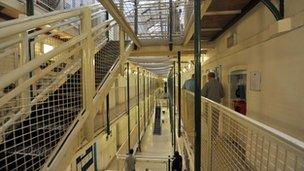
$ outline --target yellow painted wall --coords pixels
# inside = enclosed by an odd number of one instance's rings
[[[215,50],[207,55],[211,58],[203,64],[203,69],[211,69],[220,65],[222,66],[222,79],[226,94],[228,90],[228,75],[231,68],[238,66],[244,66],[247,70],[247,110],[248,116],[256,119],[295,137],[304,140],[304,128],[303,124],[304,120],[304,91],[303,87],[304,83],[304,48],[303,44],[304,36],[304,30],[303,26],[295,29],[291,31],[271,36],[263,42],[258,41],[269,35],[271,28],[276,22],[272,15],[264,6],[259,5],[235,26],[229,30],[221,37],[217,41]],[[297,22],[304,22],[304,15],[297,12],[304,10],[304,1],[286,1],[287,15],[291,17],[298,14]],[[249,87],[249,73],[253,71],[257,71],[261,72],[261,91],[251,91]],[[226,38],[233,33],[237,33],[238,46],[228,49],[226,46]],[[227,95],[223,103],[228,104]],[[248,47],[242,45],[252,43],[253,44]],[[257,35],[263,35],[264,37],[257,37]],[[259,42],[254,45],[254,41]],[[290,21],[295,22],[294,18]]]

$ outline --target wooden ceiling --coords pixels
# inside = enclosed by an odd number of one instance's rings
[[[203,17],[201,23],[202,24],[201,37],[202,40],[211,41],[215,40],[217,38],[225,31],[229,28],[248,12],[251,9],[259,3],[259,0],[213,0],[210,5],[208,9],[206,14]]]

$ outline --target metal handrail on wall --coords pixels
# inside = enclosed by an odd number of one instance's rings
[[[294,138],[264,124],[250,118],[242,115],[222,105],[202,97],[201,101],[202,105],[202,113],[201,117],[202,123],[201,128],[202,126],[202,164],[201,166],[202,170],[304,170],[304,143],[298,139]],[[193,131],[194,115],[193,107],[194,93],[183,90],[182,95],[182,112],[183,126],[189,137],[193,141],[189,141],[193,143],[194,136]]]

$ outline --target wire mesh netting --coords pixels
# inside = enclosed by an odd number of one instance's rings
[[[211,169],[212,170],[304,170],[304,147],[303,143],[276,130],[270,128],[256,121],[253,121],[225,107],[202,98],[202,147],[202,169],[205,170]],[[194,111],[189,109],[193,102],[194,96],[192,93],[183,91],[183,119],[184,127],[193,145],[194,135]]]
[[[81,59],[82,53],[81,33],[83,29],[81,27],[81,12],[70,11],[72,12],[63,12],[64,15],[54,13],[41,17],[36,17],[30,29],[25,29],[19,33],[12,35],[2,36],[0,46],[1,50],[0,55],[1,73],[0,77],[1,81],[0,96],[0,170],[40,170],[43,166],[48,158],[71,125],[83,108],[83,96]],[[105,32],[107,28],[112,28],[112,21],[105,22],[104,11],[101,7],[93,7],[91,13],[92,25],[88,29],[92,29],[95,51],[99,51],[100,49],[98,40],[105,39]],[[11,79],[10,75],[17,75],[21,75],[13,81],[6,82]],[[40,24],[49,19],[52,18],[47,24]],[[8,23],[1,28],[11,27]],[[107,23],[110,27],[105,28]],[[17,23],[20,21],[15,21],[11,23]]]
[[[104,79],[106,79],[107,74],[110,69],[111,69],[113,65],[117,60],[119,56],[119,42],[117,41],[108,41],[103,48],[95,54],[95,86],[98,88],[101,84]]]
[[[25,73],[15,82],[1,90],[0,103],[0,109],[1,117],[0,124],[1,128],[0,151],[0,170],[40,170],[44,163],[82,108],[82,89],[81,82],[80,49],[79,44],[75,44],[70,46],[66,51],[63,51],[51,57],[29,72]],[[69,42],[72,38],[78,36],[77,32],[73,35],[71,34],[67,36],[54,34],[55,30],[60,30],[68,26],[63,24],[59,29],[57,21],[41,27],[42,29],[49,28],[48,34],[39,30],[34,30],[27,35],[28,39],[21,43],[17,42],[8,47],[3,51],[18,47],[16,51],[17,55],[18,67],[29,66],[29,63],[42,59],[42,56]],[[25,57],[22,48],[27,43],[31,48],[31,58],[26,57],[27,60],[21,60]],[[16,68],[10,67],[8,68],[1,68],[6,70],[6,74],[1,75],[4,77],[12,72],[15,72]],[[75,17],[70,24],[79,22],[79,18]],[[9,55],[4,58],[12,58]]]

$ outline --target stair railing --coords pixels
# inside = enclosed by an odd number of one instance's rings
[[[77,128],[82,127],[79,120],[86,120],[87,116],[96,113],[93,101],[96,91],[94,85],[94,55],[96,51],[100,50],[106,42],[105,32],[113,28],[117,23],[113,20],[102,21],[102,11],[96,11],[96,8],[86,7],[80,9],[52,12],[44,15],[18,19],[6,22],[0,24],[0,63],[5,63],[9,59],[15,58],[13,61],[16,67],[1,67],[0,84],[0,144],[5,144],[4,148],[0,148],[0,153],[5,154],[6,158],[12,157],[18,154],[36,154],[39,150],[42,157],[39,158],[41,165],[35,167],[41,168],[43,163],[46,161],[50,164],[56,156],[61,147],[56,144],[64,144],[70,132],[77,126]],[[53,140],[49,142],[33,136],[29,147],[21,147],[22,140],[16,136],[16,131],[21,130],[25,130],[27,126],[35,131],[41,130],[51,135],[53,130],[61,130],[60,135],[56,136]],[[15,166],[9,164],[9,160],[3,159],[4,164],[0,169],[8,169]],[[32,128],[31,122],[34,118],[36,126]],[[45,144],[44,147],[39,147],[42,140]],[[24,148],[32,149],[24,153]],[[98,22],[91,21],[100,18]],[[27,169],[24,162],[24,166],[18,166]],[[53,159],[47,160],[51,155]]]

